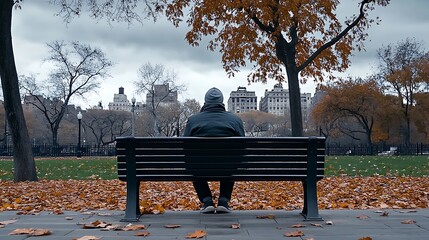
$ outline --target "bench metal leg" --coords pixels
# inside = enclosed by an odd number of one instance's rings
[[[123,222],[138,222],[141,215],[139,204],[139,190],[140,182],[138,181],[134,181],[128,182],[127,180],[127,189],[126,204],[125,217],[120,221]]]
[[[314,184],[308,184],[308,182],[307,181],[303,181],[304,195],[304,207],[302,212],[301,215],[303,215],[305,219],[305,221],[323,221],[323,219],[319,214],[318,210],[317,193],[317,186]]]
[[[304,195],[304,207],[302,213],[306,221],[321,221],[323,220],[319,214],[318,210],[317,193],[317,138],[310,138],[308,147],[307,151],[307,179],[303,181]]]

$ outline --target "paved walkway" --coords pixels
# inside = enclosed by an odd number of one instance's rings
[[[19,215],[12,211],[0,212],[0,223],[7,223],[0,226],[0,240],[19,239],[76,239],[86,236],[94,236],[102,240],[113,239],[186,239],[187,234],[200,230],[206,231],[207,235],[201,239],[214,240],[247,240],[254,239],[267,240],[284,239],[345,240],[371,239],[376,240],[395,240],[414,239],[418,240],[429,239],[429,209],[419,209],[415,211],[405,210],[395,210],[389,209],[384,211],[370,210],[321,210],[320,213],[325,221],[313,222],[307,222],[299,215],[299,211],[263,210],[253,211],[235,211],[230,214],[201,214],[197,211],[189,211],[175,212],[169,211],[159,215],[143,215],[140,222],[132,224],[142,224],[146,226],[146,230],[132,231],[114,231],[101,228],[91,229],[83,229],[84,224],[89,224],[98,220],[109,224],[125,226],[127,223],[120,222],[124,212],[114,211],[106,211],[82,213],[72,212],[65,212],[59,216],[48,212],[43,212],[38,215]],[[9,235],[13,230],[22,228],[48,229],[52,231],[50,236],[33,237],[26,235]],[[300,237],[286,237],[284,234],[301,231],[304,235]],[[138,232],[150,232],[146,238],[141,236],[134,236]],[[167,228],[167,226],[180,225],[175,228]],[[293,228],[293,225],[303,225],[298,228]],[[232,228],[233,225],[240,228]]]

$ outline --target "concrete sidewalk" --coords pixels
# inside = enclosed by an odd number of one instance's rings
[[[367,239],[380,240],[429,239],[429,209],[406,210],[402,209],[398,210],[387,209],[382,211],[372,210],[321,210],[320,213],[325,221],[313,222],[304,221],[298,211],[267,210],[235,211],[230,214],[201,214],[197,211],[184,211],[178,212],[168,211],[163,214],[155,215],[143,215],[139,222],[131,224],[144,224],[147,228],[137,232],[150,232],[147,237],[135,236],[137,231],[116,231],[97,228],[93,229],[84,229],[82,224],[89,224],[98,220],[110,224],[124,226],[128,224],[119,221],[123,216],[123,211],[99,211],[83,213],[73,212],[65,212],[61,215],[57,215],[47,212],[43,212],[38,215],[19,215],[14,211],[0,212],[0,222],[10,223],[0,228],[0,240],[19,239],[76,239],[85,236],[94,236],[103,240],[112,239],[185,239],[188,234],[202,229],[208,234],[201,239],[216,240],[238,240],[263,239],[270,240],[277,239],[356,240],[367,237]],[[20,228],[27,228],[48,229],[53,232],[49,236],[31,237],[27,235],[8,235],[14,230]],[[285,234],[300,231],[305,234],[300,237],[286,237]],[[181,225],[176,228],[167,228],[166,225]],[[293,228],[294,225],[304,225],[299,228]],[[7,220],[18,220],[11,223]],[[327,225],[330,221],[333,225]],[[240,228],[232,228],[233,225]]]

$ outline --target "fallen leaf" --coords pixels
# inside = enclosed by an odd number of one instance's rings
[[[275,219],[275,215],[271,214],[267,214],[269,215],[264,215],[258,216],[255,218],[262,219]]]
[[[48,229],[33,229],[35,230],[31,233],[29,234],[32,236],[44,236],[52,234],[50,233],[52,232]]]
[[[295,224],[290,227],[292,228],[300,228],[307,227],[305,225],[301,224]]]
[[[231,228],[236,229],[240,229],[240,224],[233,224],[232,223]]]
[[[83,224],[83,228],[86,229],[101,228],[105,228],[111,225],[111,224],[105,222],[103,221],[97,220],[88,224]]]
[[[186,238],[202,238],[208,235],[207,234],[204,230],[195,230],[197,231],[187,234]]]
[[[17,222],[17,220],[5,220],[7,221],[2,221],[0,222],[0,226],[3,226]]]
[[[55,210],[51,213],[55,215],[61,215],[65,213],[61,210],[57,210],[59,209]]]
[[[51,233],[51,231],[47,229],[39,229],[27,228],[24,228],[20,229],[16,229],[9,233],[9,235],[21,235],[26,234],[32,236],[43,236],[50,235]]]
[[[367,219],[370,217],[366,215],[364,215],[363,214],[358,216],[355,218],[362,219]]]
[[[378,206],[382,209],[390,208],[388,207],[390,206],[384,203],[380,203],[380,206]]]
[[[321,227],[322,227],[322,225],[317,223],[311,223],[312,226]]]
[[[308,238],[304,238],[303,240],[316,240],[312,237]]]
[[[16,229],[9,233],[9,235],[18,235],[25,234],[29,234],[34,230],[31,228],[23,228],[21,229]]]
[[[401,222],[403,224],[412,224],[416,223],[416,221],[408,219]]]
[[[123,230],[124,227],[120,225],[109,225],[111,226],[106,226],[108,227],[102,229],[100,230],[109,231],[119,231]]]
[[[387,217],[389,214],[389,212],[385,211],[379,216],[382,216]]]
[[[292,232],[288,232],[284,234],[284,236],[289,237],[297,237],[304,236],[304,232],[302,231],[294,231]]]
[[[136,231],[135,236],[141,236],[145,237],[151,234],[150,233],[149,231],[144,231],[142,232],[137,232]]]
[[[372,238],[368,236],[360,238],[357,240],[372,240]]]
[[[101,239],[95,236],[84,236],[79,238],[75,238],[72,240],[99,240]]]
[[[176,225],[172,224],[174,225],[164,225],[165,228],[178,228],[182,226],[180,225]]]
[[[139,230],[146,229],[146,226],[145,225],[137,224],[135,225],[128,225],[123,228],[124,231],[135,231]]]
[[[73,220],[73,217],[65,217],[65,220]]]
[[[326,225],[333,225],[333,222],[331,221],[326,221],[326,223],[325,221]]]

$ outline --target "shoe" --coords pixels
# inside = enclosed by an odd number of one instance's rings
[[[212,200],[206,200],[208,201],[204,201],[202,208],[200,209],[200,213],[208,214],[209,213],[214,213],[216,211],[216,207],[215,209],[214,204]]]
[[[216,211],[216,213],[231,213],[232,211],[232,210],[228,204],[229,200],[227,198],[223,197],[221,197],[220,199],[219,197],[218,205]]]

